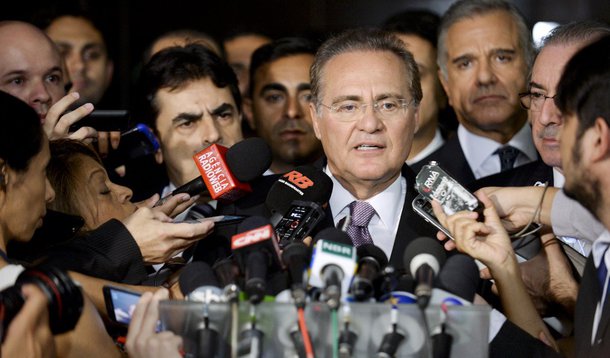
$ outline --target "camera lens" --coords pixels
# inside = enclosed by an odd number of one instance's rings
[[[0,305],[4,312],[2,323],[5,332],[12,319],[16,316],[23,305],[24,299],[21,293],[21,287],[25,284],[33,284],[40,288],[46,296],[48,301],[49,319],[51,332],[54,334],[64,333],[73,329],[78,321],[80,317],[83,307],[83,296],[80,289],[64,271],[50,266],[40,266],[24,270],[17,279],[15,285],[8,288],[0,292]]]

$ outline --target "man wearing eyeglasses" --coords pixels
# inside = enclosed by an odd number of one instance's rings
[[[350,214],[352,226],[358,226],[359,234],[351,234],[349,226],[347,230],[356,246],[371,243],[381,248],[390,259],[390,264],[399,268],[403,267],[402,256],[406,245],[415,237],[434,234],[433,230],[409,208],[416,194],[413,188],[415,174],[404,164],[410,150],[414,131],[418,124],[418,108],[422,95],[417,66],[413,58],[398,38],[378,30],[352,30],[331,38],[322,45],[317,54],[311,70],[312,96],[310,110],[316,135],[321,140],[327,159],[323,167],[334,183],[333,191],[329,202],[335,226]]]

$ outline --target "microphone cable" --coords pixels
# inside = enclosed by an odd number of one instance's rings
[[[304,309],[301,307],[297,309],[299,329],[301,330],[303,341],[307,358],[314,358],[314,353],[313,348],[310,337],[308,331],[305,318]]]
[[[339,332],[338,313],[336,308],[331,310],[331,316],[332,338],[332,357],[334,358],[338,358],[339,348]]]

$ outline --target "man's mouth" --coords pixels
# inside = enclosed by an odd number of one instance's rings
[[[361,144],[355,147],[356,150],[365,151],[375,150],[379,149],[383,149],[384,147],[379,145],[373,144]]]

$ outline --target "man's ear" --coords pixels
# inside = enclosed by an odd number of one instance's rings
[[[251,129],[256,131],[256,126],[253,117],[252,103],[252,99],[248,97],[244,97],[242,102],[243,108],[243,112]]]
[[[604,160],[610,157],[610,129],[606,120],[602,117],[598,117],[595,121],[593,128],[594,132],[594,143],[592,157],[591,159],[594,161]]]
[[[318,140],[321,140],[321,135],[318,126],[318,116],[317,109],[314,103],[310,102],[309,105],[310,116],[312,121],[313,126],[315,135]]]
[[[6,165],[4,161],[0,159],[0,190],[4,192],[8,184],[8,173]]]
[[[155,155],[155,159],[158,164],[162,164],[163,162],[163,156],[162,151],[163,150],[159,149],[155,152],[154,157]]]

